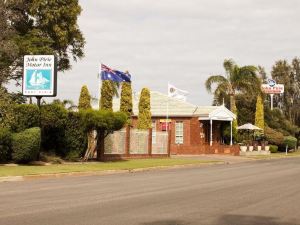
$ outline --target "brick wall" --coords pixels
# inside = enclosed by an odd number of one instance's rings
[[[173,154],[224,154],[239,155],[239,146],[230,146],[221,144],[221,125],[222,121],[213,121],[213,146],[209,146],[210,121],[199,121],[197,117],[176,117],[172,118],[169,118],[173,121],[170,124],[171,134],[170,153]],[[184,124],[184,137],[183,144],[175,144],[175,125],[176,121],[182,121]],[[164,117],[153,117],[152,119],[156,121],[156,127],[157,131],[161,131],[161,126],[160,119],[167,119]],[[132,125],[135,129],[137,126],[137,117],[132,117]],[[199,124],[202,123],[202,126]]]

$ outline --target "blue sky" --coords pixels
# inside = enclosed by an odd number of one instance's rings
[[[210,74],[223,74],[222,62],[226,58],[232,58],[240,65],[263,65],[269,73],[274,62],[279,59],[291,59],[296,56],[300,56],[300,34],[299,29],[300,13],[300,0],[283,1],[279,0],[191,0],[184,1],[164,0],[159,1],[141,0],[109,0],[80,0],[83,11],[79,19],[79,25],[86,39],[85,58],[73,64],[73,69],[64,73],[59,73],[58,86],[58,98],[71,99],[77,103],[81,86],[86,83],[93,96],[97,96],[98,83],[97,76],[101,62],[113,68],[124,71],[128,70],[132,74],[134,91],[138,91],[145,86],[153,90],[167,93],[167,82],[189,92],[188,101],[198,105],[210,105],[213,97],[205,91],[204,83]]]

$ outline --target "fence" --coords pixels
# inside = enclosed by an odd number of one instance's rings
[[[169,136],[167,132],[161,132],[156,131],[152,132],[152,129],[144,130],[140,130],[128,127],[108,135],[105,139],[104,144],[104,155],[105,159],[122,158],[135,158],[154,157],[169,156]]]

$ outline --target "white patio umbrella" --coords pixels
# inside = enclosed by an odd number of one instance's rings
[[[262,129],[250,123],[245,123],[247,124],[242,125],[236,128],[239,130],[248,130],[248,138],[250,142],[250,130],[262,130]]]
[[[250,123],[247,123],[243,125],[236,128],[239,130],[243,130],[241,129],[248,130],[262,130],[262,129]]]

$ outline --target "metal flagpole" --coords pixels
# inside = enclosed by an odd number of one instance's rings
[[[169,116],[169,81],[168,83],[167,98],[167,108],[166,123],[166,129],[168,133],[169,126],[168,122]]]
[[[98,99],[98,107],[100,111],[100,102],[101,94],[100,96],[101,88],[101,64],[103,63],[100,63],[100,68],[98,72],[98,88],[97,93],[98,91],[97,95]]]

